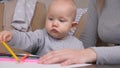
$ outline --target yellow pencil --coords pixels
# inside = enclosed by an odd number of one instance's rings
[[[3,41],[2,42],[3,46],[9,51],[14,58],[18,61],[20,61],[18,57],[16,55],[8,45],[8,44]]]

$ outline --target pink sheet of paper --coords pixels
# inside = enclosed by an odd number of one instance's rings
[[[74,68],[79,67],[88,66],[92,64],[78,64],[66,66],[62,66],[59,64],[47,64],[49,65],[42,64],[38,64],[37,61],[38,63],[38,59],[27,59],[22,63],[17,64],[19,63],[14,63],[17,61],[13,58],[0,58],[0,68]]]
[[[15,62],[17,61],[13,58],[0,58],[0,61],[7,62]],[[28,62],[37,63],[38,61],[38,59],[26,59],[23,61],[21,62]]]

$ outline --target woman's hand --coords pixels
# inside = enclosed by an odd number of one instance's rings
[[[0,41],[5,41],[6,42],[11,40],[12,36],[12,32],[8,31],[3,31],[1,32],[0,33]]]
[[[78,64],[80,64],[90,62],[95,62],[96,60],[96,54],[92,49],[88,48],[89,49],[78,50],[66,49],[54,51],[52,51],[40,58],[38,63],[43,64],[47,64],[60,63],[62,65]]]

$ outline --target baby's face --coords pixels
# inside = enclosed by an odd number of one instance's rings
[[[66,36],[71,29],[73,20],[71,14],[69,7],[64,5],[55,5],[57,6],[52,6],[49,8],[46,20],[46,28],[48,32],[52,37],[60,39],[66,37]]]

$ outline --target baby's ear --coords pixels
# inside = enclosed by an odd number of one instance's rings
[[[75,28],[78,24],[78,23],[74,21],[72,24],[72,28]]]
[[[71,29],[72,30],[74,30],[78,24],[78,23],[74,21],[72,24]]]

